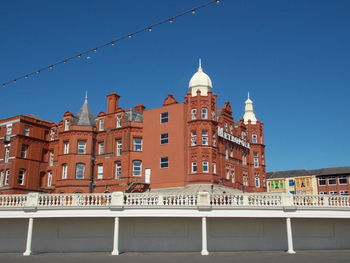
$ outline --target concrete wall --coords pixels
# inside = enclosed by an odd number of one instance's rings
[[[135,251],[201,251],[201,218],[120,218],[120,252]],[[111,252],[113,243],[113,232],[114,218],[54,218],[50,219],[34,219],[32,252],[62,252],[97,251]],[[287,250],[287,244],[285,219],[235,218],[208,218],[208,251],[269,250]],[[350,221],[346,219],[292,219],[293,240],[295,249],[350,249]],[[28,219],[0,219],[0,252],[24,252],[27,232]]]

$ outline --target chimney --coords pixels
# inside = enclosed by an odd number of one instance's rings
[[[118,107],[118,101],[120,97],[116,92],[113,92],[108,95],[107,96],[107,114],[115,112]]]

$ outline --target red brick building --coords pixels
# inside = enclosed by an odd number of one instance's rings
[[[95,117],[89,108],[87,98],[77,115],[67,111],[63,116],[63,120],[57,123],[41,119],[31,114],[12,117],[0,121],[0,193],[24,193],[30,191],[38,191],[58,193],[83,192],[81,193],[132,190],[131,186],[142,188],[158,188],[181,187],[191,184],[220,184],[251,192],[260,192],[266,190],[265,173],[264,138],[263,123],[256,119],[253,109],[253,102],[247,97],[244,117],[238,121],[234,121],[230,104],[226,102],[223,107],[217,107],[217,95],[212,92],[212,82],[200,65],[197,72],[191,78],[184,102],[178,102],[170,93],[165,99],[162,107],[148,110],[141,104],[129,109],[119,108],[119,96],[114,92],[107,96],[107,112],[101,112]]]

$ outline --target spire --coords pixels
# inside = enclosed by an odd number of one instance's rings
[[[88,102],[87,91],[85,95],[85,100],[77,116],[78,119],[77,124],[77,125],[86,126],[95,126],[95,118],[92,113],[88,104]]]
[[[256,118],[253,107],[253,102],[250,98],[250,95],[248,91],[248,97],[246,101],[245,102],[245,112],[243,117],[244,119],[244,123],[247,124],[248,124],[249,119],[251,122],[251,124],[256,124],[257,119]]]
[[[199,64],[198,71],[203,71],[202,68],[202,64],[201,66],[202,62],[201,64],[201,58],[199,58]]]

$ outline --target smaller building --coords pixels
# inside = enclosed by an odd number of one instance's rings
[[[268,172],[266,176],[267,180],[267,192],[288,192],[294,194],[319,194],[348,195],[350,186],[350,167],[336,167],[334,168],[326,168],[310,170],[292,170],[284,171]]]

